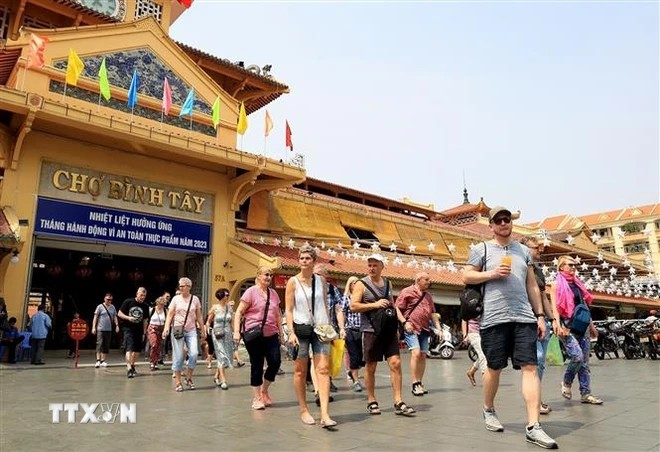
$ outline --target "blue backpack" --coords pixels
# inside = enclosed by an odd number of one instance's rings
[[[571,324],[570,330],[577,335],[581,336],[585,334],[590,324],[591,320],[591,316],[589,308],[580,295],[579,299],[579,303],[575,305],[574,311],[571,320]]]

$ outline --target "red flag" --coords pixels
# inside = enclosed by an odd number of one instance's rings
[[[188,7],[189,9],[193,2],[193,1],[194,0],[179,0],[177,1],[187,9]]]
[[[29,47],[29,51],[27,59],[27,68],[43,68],[45,61],[44,54],[46,43],[48,43],[48,38],[43,37],[43,38],[31,33]]]
[[[293,146],[291,137],[292,135],[291,129],[289,125],[288,121],[286,121],[286,125],[285,142],[285,146],[290,148],[291,151],[293,151]]]
[[[162,106],[162,110],[165,115],[169,115],[170,109],[172,105],[172,98],[170,86],[167,78],[164,79],[163,91]]]

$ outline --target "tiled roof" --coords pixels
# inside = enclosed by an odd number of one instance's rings
[[[590,227],[596,227],[601,224],[606,224],[621,221],[629,220],[633,221],[637,218],[641,218],[660,215],[660,203],[646,205],[626,208],[589,214],[576,217],[572,215],[565,214],[547,218],[539,222],[527,224],[528,226],[551,231],[561,229],[571,229],[579,226],[580,221],[585,223]]]
[[[477,212],[479,206],[474,204],[464,204],[439,212],[443,215],[448,215],[446,216],[454,215],[471,212]]]
[[[4,49],[0,50],[0,85],[6,85],[7,82],[22,52],[22,48],[15,49]]]
[[[421,268],[408,267],[404,265],[399,266],[392,264],[395,255],[381,251],[382,254],[388,257],[390,262],[383,271],[383,276],[394,279],[404,280],[412,282],[416,273],[423,271],[427,271],[433,283],[462,287],[462,279],[459,272],[453,273],[447,270],[440,271],[431,269],[425,270]],[[348,259],[341,255],[331,256],[327,251],[321,250],[317,262],[326,264],[330,273],[345,275],[366,275],[367,263],[363,260],[352,258]],[[281,259],[283,268],[297,270],[298,266],[298,250],[282,246],[249,242],[243,242],[269,256],[276,256]]]
[[[86,6],[74,0],[51,0],[54,2],[71,8],[75,10],[86,14],[92,17],[98,18],[104,20],[105,22],[112,23],[119,22],[120,20],[116,18],[110,16]]]

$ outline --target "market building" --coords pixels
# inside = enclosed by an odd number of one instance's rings
[[[254,277],[254,270],[264,256],[235,242],[235,219],[241,205],[254,193],[302,183],[306,172],[300,167],[236,149],[239,108],[242,102],[249,115],[290,90],[265,70],[235,64],[173,41],[166,31],[183,9],[176,1],[125,1],[91,2],[30,0],[21,2],[0,1],[6,45],[0,52],[0,202],[3,213],[0,217],[0,293],[6,300],[10,314],[17,317],[21,327],[39,303],[44,303],[55,324],[52,346],[61,346],[66,339],[63,330],[75,310],[88,320],[105,292],[113,292],[116,306],[142,286],[147,287],[149,300],[175,288],[178,277],[185,275],[193,279],[193,290],[206,304],[218,287],[229,287]],[[46,40],[43,67],[25,69],[33,32]],[[73,48],[85,66],[76,86],[65,86],[67,60]],[[107,69],[111,100],[101,99],[98,72],[103,61]],[[171,86],[173,105],[169,115],[162,115],[162,96],[165,77]],[[126,106],[133,72],[140,75],[136,106],[132,109]],[[192,88],[195,98],[192,116],[178,117],[181,107]],[[221,120],[215,129],[210,108],[218,100]]]

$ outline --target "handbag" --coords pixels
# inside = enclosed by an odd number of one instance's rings
[[[393,307],[390,306],[385,308],[368,311],[366,314],[370,321],[373,327],[375,335],[378,337],[390,338],[397,332],[398,326],[396,311]],[[368,283],[363,280],[359,280],[372,294],[374,297],[374,302],[381,298]],[[389,298],[390,284],[388,279],[384,278],[386,285],[384,298]]]
[[[314,331],[314,305],[312,305],[311,311],[311,315],[312,325],[306,324],[300,324],[294,323],[293,326],[295,335],[300,339],[308,341],[310,340]],[[313,275],[312,286],[312,299],[315,299],[315,278]],[[301,284],[297,277],[296,276],[297,283]],[[309,309],[309,300],[307,300],[308,305],[308,311]],[[303,291],[305,295],[306,299],[307,299],[307,294]]]
[[[338,334],[331,324],[321,324],[315,326],[313,331],[318,337],[320,341],[324,343],[331,342],[338,338]]]
[[[261,324],[243,332],[243,339],[245,343],[254,341],[259,339],[263,337],[263,328],[265,324],[267,318],[270,301],[270,288],[267,288],[267,301],[265,306],[263,318]]]
[[[184,337],[184,327],[186,323],[188,315],[189,315],[190,308],[193,303],[194,299],[194,295],[191,295],[191,298],[185,315],[183,324],[181,326],[177,326],[173,327],[172,334],[175,340],[176,339],[180,339]]]
[[[483,301],[486,283],[484,281],[483,283],[466,285],[465,287],[459,296],[460,304],[461,318],[466,321],[477,318],[483,314]],[[486,263],[487,247],[486,242],[483,242],[484,246],[484,253],[482,271],[485,270]]]
[[[228,312],[229,307],[227,305],[225,308],[225,315],[223,321],[223,326],[221,327],[214,327],[213,330],[213,334],[216,339],[222,339],[225,335],[225,330],[224,325],[226,325],[226,323]]]

